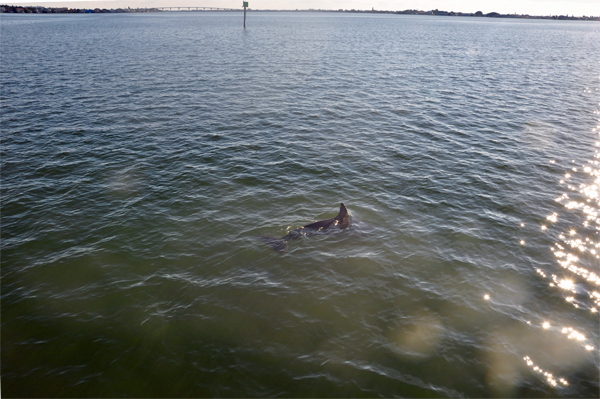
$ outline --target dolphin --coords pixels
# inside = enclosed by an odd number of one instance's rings
[[[344,229],[349,228],[350,215],[347,209],[343,203],[341,203],[339,212],[337,216],[333,218],[323,220],[303,226],[297,229],[291,231],[286,235],[278,239],[273,237],[259,236],[259,238],[269,245],[275,250],[280,253],[284,253],[288,248],[288,241],[296,239],[302,236],[310,235],[322,231],[335,228]]]

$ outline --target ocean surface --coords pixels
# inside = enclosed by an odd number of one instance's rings
[[[593,22],[317,13],[249,13],[244,31],[242,12],[170,12],[149,14],[53,15],[0,15],[1,155],[1,389],[4,397],[599,397],[600,218],[600,24]],[[292,240],[286,253],[277,253],[257,236],[282,237],[295,228],[336,215],[343,201],[352,216],[351,227]]]

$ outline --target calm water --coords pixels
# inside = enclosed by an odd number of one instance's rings
[[[199,397],[311,396],[326,397],[599,397],[599,199],[600,27],[599,23],[460,18],[299,13],[249,13],[247,30],[242,29],[242,13],[168,13],[140,15],[1,15],[1,160],[2,392],[3,396]],[[282,256],[255,237],[285,235],[290,229],[336,215],[342,201],[353,216],[351,228],[292,241]]]

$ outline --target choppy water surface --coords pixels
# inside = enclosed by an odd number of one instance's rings
[[[509,396],[597,397],[599,393],[599,193],[600,27],[597,23],[460,18],[250,12],[246,31],[240,13],[166,13],[142,15],[1,15],[2,387],[4,396],[187,396],[486,397]],[[278,254],[255,237],[262,235],[278,237],[301,225],[335,216],[342,201],[354,217],[351,228],[291,241],[288,253]]]

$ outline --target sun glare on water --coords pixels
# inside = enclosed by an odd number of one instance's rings
[[[545,216],[545,222],[538,225],[542,235],[552,243],[550,248],[555,263],[547,267],[541,266],[534,268],[537,275],[548,283],[548,293],[562,299],[565,306],[571,306],[574,312],[584,312],[593,317],[598,317],[598,309],[600,305],[600,277],[598,273],[600,262],[600,243],[597,239],[600,229],[600,150],[596,149],[594,158],[580,165],[573,165],[577,161],[571,160],[557,177],[558,188],[565,191],[555,198],[556,208]],[[597,334],[575,325],[561,314],[549,312],[542,316],[547,320],[524,320],[529,329],[537,329],[540,339],[545,339],[558,347],[549,350],[558,355],[545,357],[544,353],[529,352],[529,348],[522,351],[523,359],[531,372],[556,390],[565,389],[570,385],[566,375],[557,376],[555,372],[566,370],[560,365],[566,355],[581,358],[598,351]],[[561,164],[558,160],[553,159],[549,161],[556,168]],[[520,244],[524,246],[526,237],[520,237]],[[600,147],[600,141],[596,141],[596,148]],[[557,354],[564,349],[561,357]],[[600,126],[596,130],[600,133]]]

